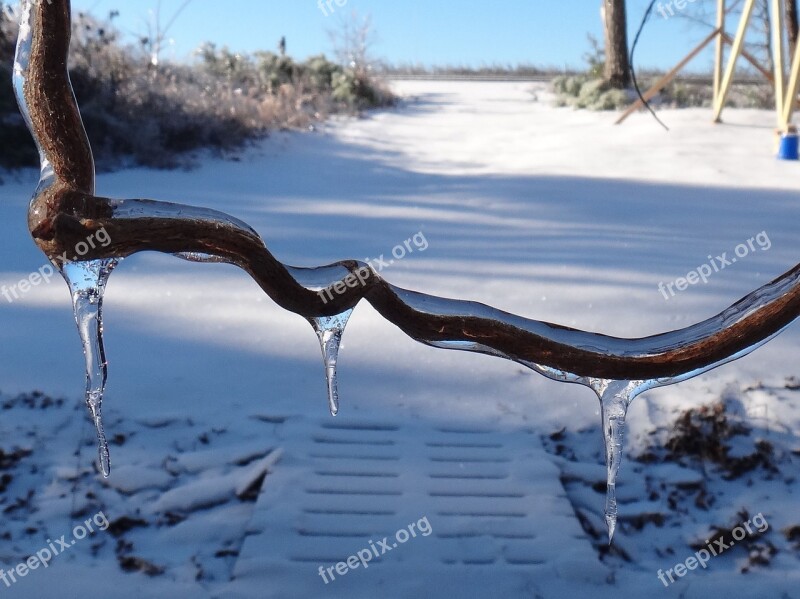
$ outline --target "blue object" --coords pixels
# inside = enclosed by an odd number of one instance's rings
[[[795,132],[789,133],[782,134],[778,154],[778,158],[782,160],[798,160],[798,133]]]

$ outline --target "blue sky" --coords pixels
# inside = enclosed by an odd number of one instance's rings
[[[324,15],[316,0],[226,0],[222,3],[210,0],[194,0],[168,33],[175,43],[167,56],[185,59],[204,41],[213,41],[239,51],[275,48],[280,35],[286,35],[290,54],[299,57],[330,51],[329,30],[336,29],[341,20],[355,11],[360,15],[371,14],[377,36],[375,55],[395,63],[402,62],[461,65],[502,64],[528,62],[549,66],[582,66],[582,56],[588,49],[587,32],[603,38],[599,14],[600,0],[504,0],[500,2],[485,0],[426,0],[414,3],[402,0],[347,0],[342,8],[332,0],[333,14]],[[705,30],[693,28],[683,19],[662,17],[655,13],[637,56],[637,63],[644,66],[668,67],[678,61],[705,34]],[[116,24],[125,31],[144,34],[151,10],[157,6],[159,0],[73,0],[73,9],[90,10],[100,17],[115,8],[122,13]],[[629,0],[629,28],[637,27],[647,4],[647,0]],[[167,20],[183,0],[161,0],[163,20]],[[692,63],[693,70],[702,70],[710,66],[710,54],[705,54]]]

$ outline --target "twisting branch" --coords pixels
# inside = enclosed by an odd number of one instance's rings
[[[59,268],[70,286],[86,359],[87,379],[86,400],[98,432],[100,465],[105,476],[110,474],[110,460],[100,412],[107,371],[102,342],[102,301],[105,284],[118,259],[143,251],[158,251],[201,262],[229,262],[245,270],[277,304],[312,321],[322,344],[332,413],[336,411],[335,350],[350,311],[363,298],[414,340],[437,347],[480,352],[517,361],[554,380],[583,384],[593,389],[600,399],[607,468],[606,520],[611,540],[616,526],[617,507],[615,483],[622,456],[622,439],[627,408],[634,397],[645,390],[682,381],[751,352],[777,334],[800,315],[800,264],[711,319],[684,329],[641,339],[622,339],[522,318],[478,303],[440,298],[394,287],[362,262],[346,261],[314,269],[298,269],[283,264],[270,253],[257,233],[244,223],[220,212],[149,200],[115,200],[94,196],[94,162],[68,76],[67,59],[70,34],[70,0],[25,0],[13,75],[18,101],[41,153],[42,176],[29,210],[29,228],[36,243]],[[64,261],[74,247],[104,230],[109,245],[89,248],[79,267]]]
[[[547,375],[555,371],[588,378],[622,380],[682,380],[744,355],[782,330],[800,315],[800,264],[716,316],[684,329],[640,339],[623,339],[526,319],[478,303],[445,299],[404,290],[391,285],[363,263],[352,260],[305,272],[282,264],[268,250],[254,229],[220,212],[146,200],[115,200],[94,196],[94,162],[66,69],[70,32],[70,0],[48,2],[26,3],[29,14],[22,27],[29,26],[29,53],[21,52],[14,70],[23,82],[19,97],[42,155],[43,179],[29,208],[29,227],[36,244],[53,260],[104,227],[111,239],[109,246],[92,248],[85,259],[120,258],[142,251],[203,254],[242,267],[279,306],[307,318],[333,315],[352,308],[363,298],[412,338],[423,343],[494,354],[534,366]],[[365,283],[336,294],[326,303],[318,293],[319,287],[303,284],[304,274],[329,274],[328,288],[359,272],[366,273]]]

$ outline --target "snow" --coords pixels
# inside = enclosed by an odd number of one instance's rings
[[[174,597],[339,596],[424,596],[445,585],[467,596],[644,596],[664,589],[656,574],[695,554],[689,545],[714,526],[735,526],[742,508],[770,522],[765,538],[779,550],[770,563],[740,574],[748,553],[736,547],[670,585],[668,592],[692,598],[726,593],[736,597],[797,596],[798,551],[781,531],[797,524],[800,393],[785,382],[797,374],[798,324],[749,357],[681,385],[646,393],[632,403],[618,487],[620,525],[612,549],[602,549],[603,470],[598,400],[587,389],[554,383],[504,360],[425,347],[405,337],[364,304],[357,307],[345,332],[338,361],[341,416],[330,421],[319,344],[309,323],[276,307],[244,274],[228,266],[190,264],[161,255],[141,255],[123,261],[110,279],[104,307],[110,374],[104,411],[113,471],[107,483],[94,473],[94,434],[81,403],[83,364],[66,286],[59,280],[42,283],[11,304],[0,298],[2,446],[33,451],[6,471],[14,477],[2,493],[1,566],[8,570],[101,509],[112,523],[124,516],[147,523],[117,534],[99,531],[4,591],[9,596]],[[545,87],[521,83],[399,82],[394,87],[407,98],[400,107],[355,119],[338,119],[311,134],[278,132],[234,162],[204,156],[194,171],[168,172],[134,169],[98,177],[99,194],[179,201],[223,210],[252,224],[280,260],[296,266],[314,266],[348,258],[391,257],[392,249],[422,231],[430,246],[395,262],[380,274],[394,284],[444,296],[477,300],[520,315],[631,338],[682,327],[712,315],[796,264],[799,164],[774,160],[774,115],[768,111],[728,110],[723,125],[713,125],[707,108],[662,112],[669,134],[644,113],[614,127],[614,115],[555,108]],[[402,494],[369,497],[372,508],[401,514],[383,521],[383,536],[427,515],[435,534],[410,541],[369,568],[324,585],[316,570],[329,562],[288,562],[308,500],[346,507],[353,497],[305,493],[329,465],[319,445],[354,456],[400,456],[396,478],[330,477],[339,489],[373,489],[375,480]],[[631,459],[661,448],[678,412],[722,398],[754,432],[735,441],[735,455],[749,454],[757,437],[775,445],[778,474],[759,469],[733,480],[692,463],[650,463]],[[13,286],[45,263],[29,239],[24,216],[37,175],[26,171],[1,186],[0,285]],[[480,524],[475,517],[439,516],[483,502],[514,503],[532,526],[530,543],[489,536],[508,524],[498,520],[474,538],[442,539],[438,532],[463,533]],[[772,243],[668,300],[657,289],[764,231]],[[489,477],[469,489],[503,489],[526,496],[490,499],[429,496],[453,482],[422,476],[435,463]],[[425,451],[458,459],[499,453],[497,449],[426,447],[442,430],[481,430],[510,462],[434,462]],[[398,446],[320,444],[338,422],[356,423],[347,441],[393,440]],[[343,557],[368,545],[369,537],[324,538]],[[162,575],[123,572],[117,564],[131,556],[165,569]],[[64,403],[43,406],[43,399],[12,401],[36,388]],[[246,487],[266,472],[260,496],[248,496]],[[715,500],[705,508],[696,506],[698,487]],[[354,531],[352,515],[331,521]],[[368,459],[338,464],[369,469]]]

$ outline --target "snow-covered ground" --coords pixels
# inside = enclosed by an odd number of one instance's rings
[[[798,373],[799,324],[747,358],[681,385],[644,394],[630,408],[627,450],[618,485],[621,527],[609,552],[602,539],[602,451],[597,400],[587,389],[551,382],[501,359],[422,347],[381,319],[368,305],[359,306],[348,325],[339,361],[342,425],[328,423],[320,348],[308,322],[273,305],[246,276],[229,266],[191,264],[156,254],[126,259],[109,281],[105,313],[110,375],[105,410],[112,452],[112,476],[107,482],[93,474],[94,438],[80,406],[84,369],[66,288],[60,280],[36,286],[12,303],[0,296],[2,472],[0,566],[7,570],[102,510],[115,532],[97,531],[68,551],[0,592],[16,597],[69,596],[163,597],[370,596],[434,596],[445,583],[465,596],[545,597],[666,593],[677,596],[795,597],[798,585],[797,513],[800,394],[787,379]],[[361,119],[336,121],[311,134],[278,133],[233,162],[207,158],[189,173],[131,170],[98,177],[99,194],[178,201],[221,209],[252,224],[283,263],[314,267],[345,258],[389,260],[396,245],[414,249],[380,273],[394,284],[443,296],[477,300],[517,314],[620,336],[637,337],[682,327],[712,315],[797,263],[800,165],[774,160],[774,115],[766,111],[730,110],[723,126],[711,124],[709,110],[663,111],[670,134],[643,113],[616,127],[613,115],[555,108],[545,87],[521,83],[401,82],[394,86],[406,98],[400,107]],[[752,433],[734,437],[737,455],[752,455],[757,438],[772,444],[774,468],[760,466],[730,480],[708,464],[666,462],[660,452],[680,411],[721,400]],[[26,232],[25,212],[36,175],[26,172],[0,186],[0,285],[13,286],[45,263]],[[713,527],[734,526],[761,512],[770,526],[764,536],[728,551],[665,588],[656,575],[693,555]],[[434,533],[326,585],[316,570],[368,546],[371,534],[389,534],[426,516]],[[658,289],[750,241],[746,256],[673,296]],[[509,524],[480,502],[522,514],[519,539],[503,531]],[[318,512],[353,500],[362,507],[323,522]],[[469,489],[439,484],[442,474],[465,471]],[[369,510],[390,514],[374,530],[363,524]],[[369,471],[362,458],[379,456],[396,465]],[[328,445],[356,452],[330,457]],[[483,472],[481,458],[501,469]],[[46,396],[16,397],[36,389]]]

